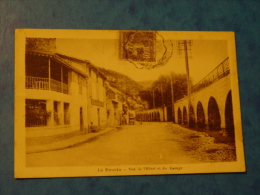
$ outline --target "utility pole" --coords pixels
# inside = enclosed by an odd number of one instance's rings
[[[163,123],[165,121],[164,110],[164,100],[163,93],[162,82],[160,86],[161,86],[162,102],[163,116]]]
[[[173,123],[175,123],[175,119],[174,104],[174,97],[173,84],[172,75],[170,75],[171,87],[171,96],[172,110],[172,119]]]
[[[191,99],[191,86],[190,82],[189,67],[189,62],[188,57],[189,59],[188,50],[191,50],[192,41],[188,40],[181,40],[183,41],[178,41],[179,51],[180,54],[183,49],[184,53],[186,67],[186,71],[187,85],[187,91],[188,101],[187,116],[188,124],[190,124],[190,115]]]

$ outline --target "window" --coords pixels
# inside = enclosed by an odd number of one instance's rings
[[[70,117],[69,108],[70,104],[68,103],[64,103],[64,124],[66,125],[70,124]]]
[[[25,116],[26,122],[26,127],[43,126],[47,126],[47,119],[50,117],[51,113],[46,111],[46,100],[30,99],[26,99],[25,107],[26,111],[26,118]]]

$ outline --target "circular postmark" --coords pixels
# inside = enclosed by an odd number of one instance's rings
[[[119,60],[126,60],[135,65],[136,68],[143,69],[151,69],[160,66],[162,66],[168,62],[172,55],[173,51],[173,45],[171,40],[166,40],[156,31],[120,31],[119,48]]]

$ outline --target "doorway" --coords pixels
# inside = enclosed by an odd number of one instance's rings
[[[81,106],[80,108],[80,129],[82,132],[83,128],[83,111]]]

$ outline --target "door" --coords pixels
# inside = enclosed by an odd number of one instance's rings
[[[80,130],[83,130],[83,115],[82,106],[80,109]]]

